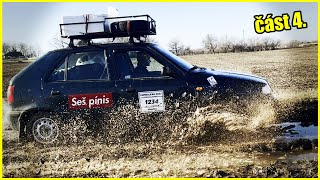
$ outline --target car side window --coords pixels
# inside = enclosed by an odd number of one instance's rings
[[[67,58],[65,58],[63,62],[55,69],[54,70],[53,72],[48,79],[50,81],[61,81],[65,80],[65,66]]]
[[[130,51],[114,51],[114,57],[116,66],[120,75],[119,79],[141,78],[163,77],[164,77],[163,72],[165,66],[159,62],[159,60],[153,56],[149,52],[137,50],[134,50]]]
[[[66,58],[66,62],[61,64],[58,68],[56,68],[49,79],[57,81],[60,80],[79,80],[102,79],[109,79],[106,67],[107,68],[104,55],[104,51],[102,50],[100,51],[81,52],[75,53],[70,53],[68,57]]]

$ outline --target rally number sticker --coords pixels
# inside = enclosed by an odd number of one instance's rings
[[[165,111],[164,97],[164,93],[163,90],[158,90],[160,91],[150,91],[138,92],[140,108],[140,111],[143,113],[154,112],[158,112]]]

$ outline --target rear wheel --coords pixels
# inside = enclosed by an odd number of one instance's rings
[[[46,117],[38,119],[33,123],[32,131],[33,139],[41,143],[46,143],[44,144],[55,142],[53,141],[57,140],[59,133],[59,129],[57,124],[54,120]]]

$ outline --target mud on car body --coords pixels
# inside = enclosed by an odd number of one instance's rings
[[[180,100],[184,97],[194,97],[200,101],[204,99],[211,99],[210,103],[235,97],[239,100],[257,96],[262,99],[268,99],[272,97],[270,87],[265,79],[259,77],[234,73],[217,71],[192,65],[156,44],[140,42],[132,42],[128,43],[117,43],[89,45],[62,49],[49,52],[23,70],[11,79],[8,90],[7,98],[12,110],[9,115],[12,128],[19,131],[19,139],[32,139],[44,143],[54,142],[59,133],[59,126],[70,114],[81,113],[85,114],[90,113],[94,114],[98,111],[108,112],[123,104],[119,102],[133,102],[141,113],[150,113],[166,111],[169,107],[171,100]]]

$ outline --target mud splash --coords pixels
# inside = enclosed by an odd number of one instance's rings
[[[272,103],[266,103],[252,102],[246,109],[233,103],[215,104],[200,108],[195,106],[195,102],[191,100],[178,103],[167,103],[171,104],[166,112],[142,114],[135,104],[123,104],[110,112],[98,112],[93,116],[89,115],[85,117],[81,114],[73,116],[65,122],[60,123],[60,138],[57,142],[58,145],[80,143],[86,140],[87,138],[94,139],[98,142],[103,142],[107,144],[119,144],[137,142],[174,144],[199,144],[226,143],[248,141],[273,141],[273,137],[279,134],[277,128],[270,128],[270,125],[276,122],[277,114]],[[4,107],[7,107],[4,111],[5,118],[10,110],[4,102]],[[3,127],[7,127],[7,122],[5,119]]]
[[[8,126],[10,125],[9,122],[9,113],[11,110],[10,106],[4,101],[2,103],[2,107],[3,115],[2,124],[3,130],[11,128]]]
[[[137,142],[153,143],[172,144],[200,144],[227,143],[241,141],[245,139],[252,141],[256,139],[262,140],[271,141],[276,131],[264,130],[266,127],[275,122],[275,113],[271,104],[264,104],[258,103],[252,104],[246,112],[233,104],[216,104],[201,108],[194,108],[195,112],[190,110],[192,102],[178,104],[180,107],[169,107],[168,111],[160,113],[152,113],[144,114],[140,113],[138,108],[131,104],[122,105],[117,109],[108,113],[101,113],[97,116],[89,117],[85,120],[80,117],[72,117],[69,124],[64,124],[61,131],[65,143],[75,143],[83,141],[86,136],[108,144],[119,144]],[[94,122],[95,126],[100,131],[90,132],[87,121]]]
[[[271,104],[256,104],[249,106],[249,111],[244,114],[242,109],[236,109],[231,105],[212,105],[208,107],[203,108],[199,108],[192,116],[187,118],[188,128],[185,134],[186,139],[185,140],[193,142],[202,143],[213,143],[217,142],[222,143],[228,143],[248,140],[253,141],[258,138],[260,140],[271,140],[269,134],[275,132],[266,131],[263,129],[275,121],[275,113]]]

